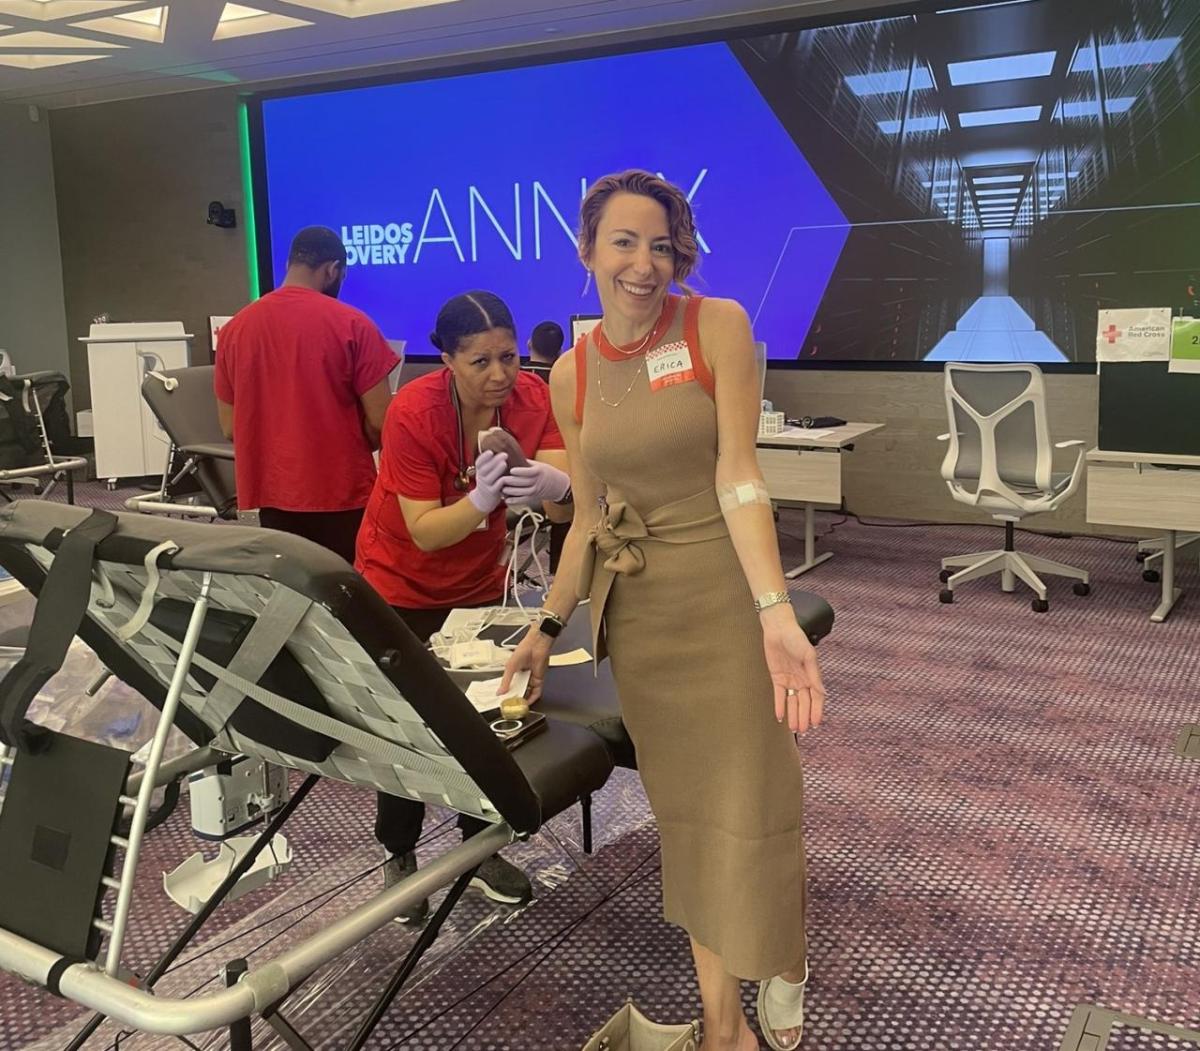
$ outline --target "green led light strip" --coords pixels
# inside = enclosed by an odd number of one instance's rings
[[[261,296],[258,267],[258,253],[255,216],[248,113],[247,102],[241,101],[238,108],[238,122],[243,200],[243,224],[245,232],[245,240],[249,297],[252,302]]]

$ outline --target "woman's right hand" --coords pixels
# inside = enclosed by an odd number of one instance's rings
[[[503,481],[507,471],[507,453],[494,453],[488,450],[479,454],[475,463],[475,487],[467,494],[467,498],[480,513],[488,515],[498,507],[503,498]]]
[[[506,691],[510,688],[513,677],[519,672],[527,670],[531,673],[525,698],[532,704],[540,698],[554,639],[542,632],[536,625],[530,628],[507,662],[497,696],[506,696]]]

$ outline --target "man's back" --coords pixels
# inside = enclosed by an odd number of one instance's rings
[[[217,357],[215,382],[217,398],[232,406],[239,507],[269,507],[292,511],[339,511],[366,506],[375,476],[371,445],[365,433],[360,397],[386,377],[399,361],[374,324],[363,313],[311,288],[287,285],[246,306],[222,330]]]

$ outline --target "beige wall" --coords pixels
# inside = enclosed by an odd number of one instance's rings
[[[52,163],[50,128],[45,111],[33,110],[38,119],[31,120],[29,106],[0,105],[0,348],[8,351],[19,371],[68,371],[68,338],[64,315],[63,284]]]
[[[103,312],[116,321],[181,321],[193,335],[193,363],[210,361],[208,315],[231,315],[248,301],[236,92],[218,89],[53,111],[51,123],[67,325],[71,346],[71,372],[77,408],[90,405],[85,349],[75,338],[86,334],[92,317]],[[213,199],[236,208],[239,227],[229,231],[206,225],[207,204]]]
[[[864,438],[844,461],[843,495],[847,509],[862,516],[945,522],[988,522],[986,515],[953,501],[939,472],[946,447],[935,438],[948,429],[940,372],[924,373],[793,370],[769,370],[766,382],[765,396],[790,415],[831,415],[854,421],[884,422],[885,428]],[[1089,449],[1096,444],[1098,389],[1096,375],[1048,375],[1046,381],[1050,427],[1053,440],[1082,439]],[[1041,531],[1112,532],[1103,528],[1091,529],[1084,523],[1086,478],[1080,489],[1058,512],[1029,519],[1029,526]],[[1073,462],[1074,450],[1057,451],[1055,465],[1064,470]]]

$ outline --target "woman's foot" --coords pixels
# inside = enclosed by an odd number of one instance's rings
[[[758,1020],[767,1043],[775,1051],[794,1051],[799,1047],[803,1031],[805,986],[807,979],[807,965],[801,973],[793,972],[760,982],[758,998]]]
[[[749,1027],[744,1022],[737,1036],[729,1040],[723,1041],[715,1036],[706,1036],[698,1051],[761,1051],[760,1044]]]

